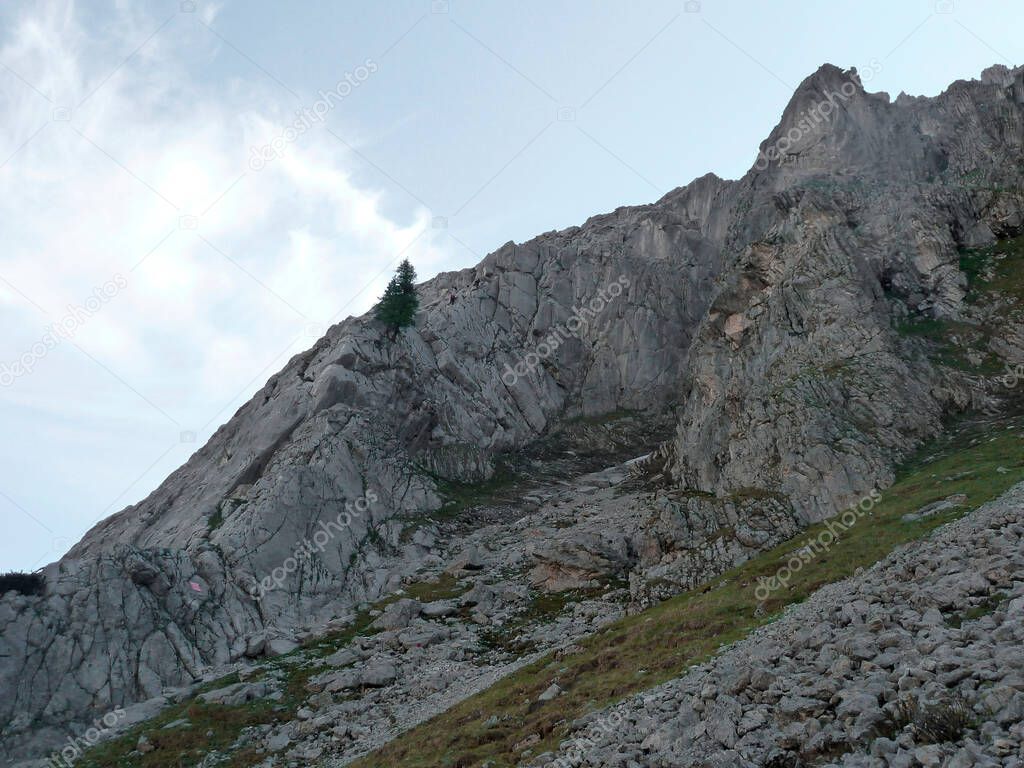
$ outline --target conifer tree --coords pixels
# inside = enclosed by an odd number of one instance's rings
[[[418,306],[418,299],[415,286],[416,272],[408,260],[403,260],[396,270],[375,310],[375,317],[387,325],[393,338],[401,328],[412,325]]]

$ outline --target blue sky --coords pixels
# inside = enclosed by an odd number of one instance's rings
[[[312,344],[329,323],[370,307],[398,258],[409,256],[423,277],[470,265],[504,242],[580,223],[592,214],[651,200],[707,171],[735,179],[754,163],[758,144],[775,125],[796,84],[823,63],[877,70],[868,89],[930,95],[993,64],[1020,62],[1020,3],[955,0],[852,2],[701,0],[491,2],[487,0],[285,3],[262,0],[66,2],[26,0],[0,5],[0,324],[0,422],[8,435],[0,450],[0,569],[32,569],[59,557],[93,523],[144,496],[187,457],[289,358]],[[298,119],[303,131],[281,136]]]

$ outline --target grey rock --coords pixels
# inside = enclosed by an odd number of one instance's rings
[[[552,700],[561,694],[563,690],[555,683],[553,683],[538,696],[538,701],[544,702]]]
[[[324,658],[324,663],[332,667],[345,667],[350,665],[361,659],[361,655],[348,648],[344,648]]]
[[[425,618],[430,619],[444,618],[458,613],[458,607],[454,601],[448,600],[445,601],[437,601],[425,604],[421,606],[420,614]]]
[[[394,681],[397,675],[396,669],[393,665],[386,662],[369,663],[362,671],[360,675],[360,680],[362,685],[373,687],[383,687]]]
[[[197,698],[202,701],[209,704],[218,704],[226,706],[238,706],[245,703],[267,697],[271,690],[270,686],[266,682],[248,683],[241,682],[200,694]]]
[[[471,546],[464,551],[447,567],[447,572],[457,574],[467,571],[476,571],[480,570],[484,567],[486,562],[479,548],[475,546]]]
[[[272,752],[278,752],[286,748],[291,742],[291,737],[286,728],[281,728],[271,735],[266,741],[267,749]]]
[[[903,516],[902,520],[906,522],[911,522],[926,518],[961,505],[967,500],[966,494],[954,494],[940,501],[927,505],[916,511]]]
[[[407,598],[402,598],[387,606],[381,615],[374,621],[372,626],[379,629],[388,630],[402,629],[409,626],[413,619],[420,614],[421,605],[418,601]]]

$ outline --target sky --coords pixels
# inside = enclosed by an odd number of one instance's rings
[[[688,0],[408,0],[283,3],[264,0],[8,0],[0,8],[0,424],[7,437],[0,445],[0,570],[31,570],[57,559],[94,523],[145,496],[182,463],[293,355],[311,346],[330,324],[371,308],[399,259],[410,258],[422,278],[471,265],[503,243],[570,226],[618,206],[647,203],[709,171],[730,179],[745,174],[799,82],[826,62],[874,73],[867,90],[934,96],[955,80],[976,78],[987,65],[1020,63],[1020,0],[832,0]]]

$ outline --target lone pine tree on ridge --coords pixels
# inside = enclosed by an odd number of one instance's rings
[[[415,287],[416,271],[407,259],[399,264],[395,274],[389,282],[381,299],[375,308],[375,317],[388,326],[391,338],[395,338],[401,328],[412,325],[419,303]]]

